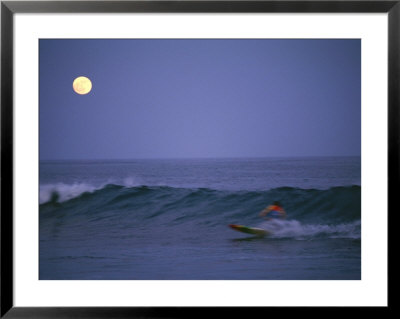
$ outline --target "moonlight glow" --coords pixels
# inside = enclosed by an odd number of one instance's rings
[[[87,94],[91,91],[92,87],[92,83],[89,78],[82,76],[78,77],[73,81],[73,90],[77,93],[81,95],[83,95]]]

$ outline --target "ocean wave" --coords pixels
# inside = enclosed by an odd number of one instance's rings
[[[117,219],[121,222],[130,223],[133,218],[137,223],[146,221],[168,223],[172,225],[181,223],[194,222],[210,226],[216,226],[222,223],[254,224],[259,221],[258,213],[270,203],[277,200],[283,204],[289,218],[311,226],[305,229],[305,233],[330,233],[334,235],[340,224],[347,224],[361,219],[361,186],[334,187],[324,190],[284,187],[263,191],[226,191],[203,188],[176,188],[165,186],[138,186],[130,187],[125,185],[109,184],[97,186],[85,184],[53,184],[40,187],[40,212],[42,218],[55,218],[59,215],[66,216],[74,216],[83,220],[98,220]],[[298,230],[299,236],[304,229],[301,224],[286,224],[287,228],[291,227]],[[336,228],[323,227],[329,223],[334,224]]]

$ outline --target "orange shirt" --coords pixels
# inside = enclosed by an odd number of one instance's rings
[[[279,206],[275,205],[270,205],[269,208],[270,210],[282,212],[283,210],[283,208]]]

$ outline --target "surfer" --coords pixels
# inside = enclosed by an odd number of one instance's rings
[[[259,215],[262,217],[264,217],[268,215],[268,217],[267,219],[275,218],[284,219],[286,218],[286,213],[279,201],[275,201],[272,205],[270,205],[263,210],[261,211]]]

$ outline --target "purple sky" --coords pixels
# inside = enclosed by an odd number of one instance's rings
[[[40,159],[116,159],[206,157],[330,156],[352,155],[361,156],[361,40],[48,40],[40,41]],[[72,89],[72,80],[81,75],[89,77],[94,86],[88,95],[78,95]]]

